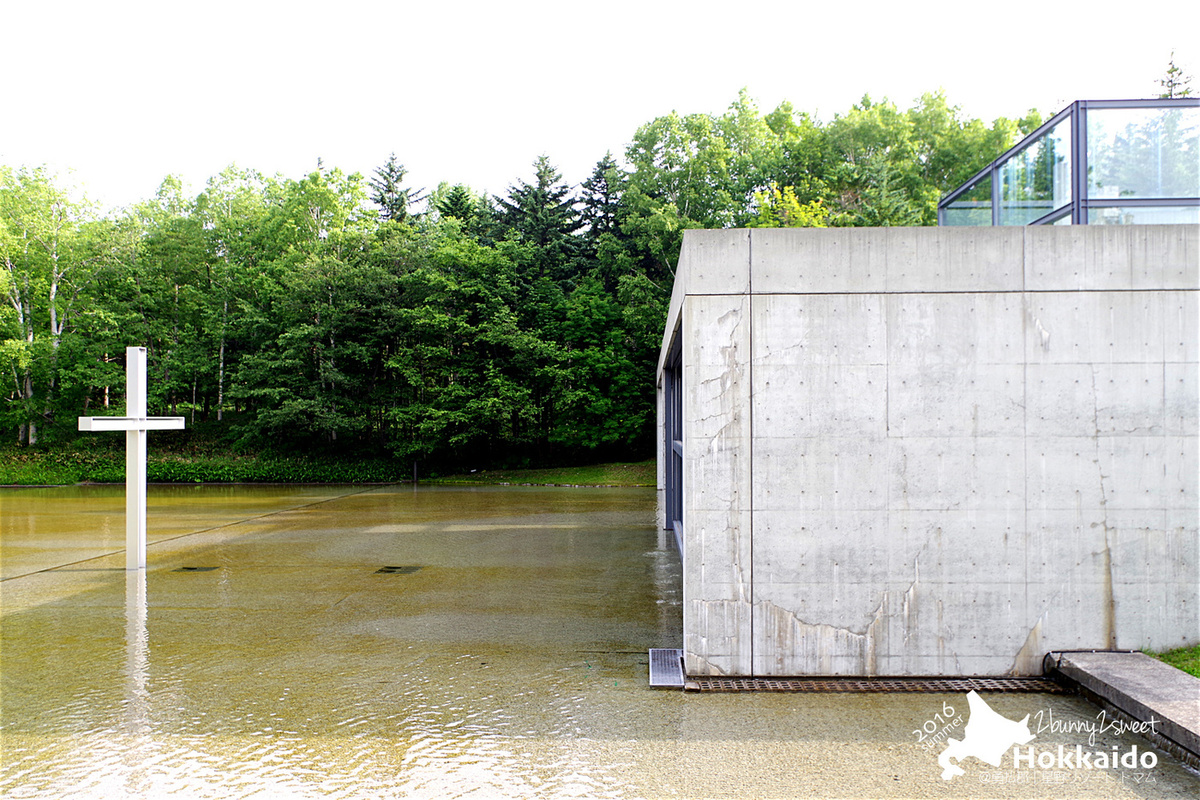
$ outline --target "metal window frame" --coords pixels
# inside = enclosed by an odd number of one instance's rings
[[[683,455],[684,451],[683,432],[683,399],[682,338],[681,331],[677,331],[664,361],[663,375],[664,387],[664,423],[663,427],[665,468],[665,519],[667,527],[673,530],[681,555],[683,551],[683,533],[682,528],[684,516],[683,491]]]
[[[1088,214],[1091,210],[1098,210],[1106,208],[1147,208],[1160,207],[1183,208],[1193,207],[1200,208],[1200,198],[1128,198],[1123,200],[1119,198],[1105,198],[1104,201],[1093,201],[1085,204],[1082,211],[1085,220],[1084,224],[1092,224],[1086,221]]]
[[[937,225],[946,226],[946,214],[952,203],[964,194],[975,188],[976,184],[985,178],[991,179],[990,168],[971,179],[954,191],[953,196],[949,195],[939,203],[937,210]],[[990,210],[993,214],[993,225],[994,223],[994,211],[996,203],[996,188],[993,180],[990,195]]]
[[[1071,201],[1026,224],[1031,225],[1053,224],[1069,213],[1073,224],[1088,224],[1088,211],[1095,208],[1146,206],[1200,206],[1200,197],[1144,198],[1089,198],[1087,190],[1087,117],[1089,109],[1185,108],[1200,107],[1200,97],[1101,100],[1078,100],[1071,103],[966,181],[939,200],[937,210],[937,225],[946,226],[946,212],[951,204],[985,178],[991,179],[992,226],[1000,226],[1000,169],[1011,158],[1028,147],[1064,120],[1070,118],[1072,127],[1070,142],[1071,172],[1070,182]]]
[[[1074,224],[1074,216],[1076,209],[1076,204],[1072,203],[1068,203],[1063,205],[1040,217],[1026,224],[1029,225],[1041,225],[1052,224],[1067,216],[1071,216]]]

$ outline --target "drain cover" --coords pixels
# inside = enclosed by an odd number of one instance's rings
[[[205,572],[217,570],[217,567],[211,566],[205,566],[201,567],[193,566],[184,566],[171,571],[176,572]]]
[[[403,574],[405,575],[414,573],[418,571],[423,567],[419,566],[413,566],[385,566],[377,570],[375,574]]]
[[[968,692],[972,690],[996,692],[1016,692],[1069,693],[1067,689],[1050,679],[1029,677],[917,678],[741,678],[698,676],[689,678],[684,685],[685,691],[720,692],[750,692],[757,691],[780,692]]]
[[[684,686],[685,678],[683,670],[681,649],[649,649],[649,683],[650,687],[676,688]]]

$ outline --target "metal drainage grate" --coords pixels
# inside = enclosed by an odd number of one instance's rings
[[[214,571],[219,568],[212,566],[205,566],[201,567],[193,566],[183,566],[171,571],[176,572],[205,572]]]
[[[660,687],[671,688],[683,687],[685,683],[685,677],[683,669],[681,649],[653,649],[649,650],[649,685],[656,688]]]
[[[738,678],[701,676],[688,678],[684,685],[685,691],[713,692],[888,692],[918,692],[922,693],[983,691],[998,692],[1031,692],[1065,694],[1071,691],[1051,679],[1031,677],[911,678],[858,678],[854,679],[832,678]]]
[[[413,566],[385,566],[377,570],[375,574],[400,574],[405,575],[414,573],[418,571],[423,567],[419,566]]]

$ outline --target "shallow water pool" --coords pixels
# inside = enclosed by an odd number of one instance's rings
[[[967,710],[963,695],[688,694],[647,688],[647,648],[679,646],[681,623],[678,556],[655,528],[653,490],[510,487],[201,487],[150,487],[148,570],[143,574],[123,570],[123,500],[119,486],[0,490],[0,680],[0,793],[9,797],[1058,797],[1196,797],[1200,780],[1162,753],[1154,770],[1016,770],[1008,759],[998,768],[967,759],[964,776],[943,782],[934,749],[920,747],[913,732],[949,702]],[[1042,710],[1061,720],[1094,718],[1098,710],[1075,697],[991,694],[992,708],[1014,719]],[[1036,742],[1046,748],[1088,742],[1085,735],[1045,731]],[[1095,746],[1149,747],[1139,736],[1107,737]]]

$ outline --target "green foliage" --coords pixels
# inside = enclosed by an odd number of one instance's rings
[[[747,224],[753,216],[751,209],[755,191],[765,190],[775,175],[782,152],[779,140],[744,90],[724,115],[695,114],[681,116],[673,112],[639,128],[625,154],[633,169],[628,179],[625,197],[630,210],[621,228],[654,263],[658,263],[667,274],[673,271],[683,230],[690,228],[720,228]]]
[[[509,190],[508,198],[495,198],[497,205],[497,240],[511,234],[520,241],[531,245],[531,262],[527,268],[532,276],[548,276],[559,281],[568,281],[578,269],[576,261],[581,254],[579,238],[574,234],[584,225],[575,207],[576,200],[570,193],[570,188],[561,183],[561,176],[544,155],[534,161],[535,183],[520,181]]]
[[[350,459],[310,457],[301,455],[249,454],[163,449],[157,440],[148,457],[147,474],[149,482],[170,483],[242,483],[265,482],[310,483],[387,483],[411,479],[413,465],[384,458]],[[80,483],[122,483],[125,479],[124,451],[119,446],[99,444],[93,440],[52,449],[0,448],[0,485],[58,485]]]
[[[454,218],[467,225],[479,215],[479,201],[466,186],[459,184],[447,189],[433,200],[432,205],[438,212],[442,218]]]
[[[409,216],[409,206],[421,199],[421,190],[415,191],[401,185],[407,172],[404,166],[398,162],[393,152],[386,163],[375,170],[375,176],[369,182],[373,191],[369,198],[380,207],[381,219],[402,222]]]
[[[625,175],[609,151],[596,165],[591,176],[581,184],[581,221],[585,227],[588,239],[594,243],[604,235],[619,235],[619,226],[622,210],[620,201],[625,189]]]
[[[773,183],[766,192],[755,192],[754,196],[758,211],[750,227],[826,227],[828,213],[820,199],[803,204],[799,200],[794,187],[786,186],[781,189]]]
[[[769,195],[771,184],[792,188],[799,206],[818,201],[829,211],[828,224],[859,226],[935,224],[937,198],[971,176],[1014,142],[1031,118],[1017,122],[999,118],[989,127],[978,120],[965,120],[941,93],[923,95],[912,109],[902,111],[889,101],[875,102],[868,97],[824,126],[786,102],[762,118],[744,91],[724,115],[663,116],[640,128],[626,154],[633,168],[625,198],[632,212],[622,227],[648,254],[670,261],[681,231],[687,228],[762,224],[760,196]]]
[[[8,442],[0,482],[121,480],[120,446],[74,430],[79,415],[122,412],[125,346],[148,347],[151,413],[186,416],[188,432],[156,438],[150,478],[169,481],[382,480],[407,477],[415,460],[422,473],[647,457],[655,441],[654,372],[683,230],[702,227],[932,224],[938,195],[967,178],[1041,120],[1035,111],[1018,121],[968,121],[939,94],[925,95],[908,111],[869,98],[824,124],[784,102],[764,117],[745,90],[722,114],[668,114],[637,128],[621,162],[607,152],[579,187],[569,186],[545,156],[502,197],[479,196],[464,185],[439,184],[420,215],[395,154],[369,178],[322,167],[296,180],[229,166],[192,197],[169,175],[154,197],[119,216],[101,217],[43,169],[0,168],[0,368],[4,377],[0,425]]]
[[[66,356],[70,351],[86,350],[86,345],[78,341],[80,323],[96,311],[91,304],[90,286],[133,258],[130,225],[96,217],[91,205],[74,201],[45,168],[13,170],[0,166],[0,257],[5,271],[6,311],[0,318],[0,349],[9,386],[8,401],[0,415],[0,420],[16,429],[18,441],[30,445],[55,439],[58,409],[74,397],[64,394],[63,372],[75,366]]]
[[[1163,90],[1158,96],[1162,98],[1190,97],[1192,93],[1190,86],[1192,78],[1174,63],[1174,51],[1172,51],[1167,69],[1163,78],[1158,81]]]

